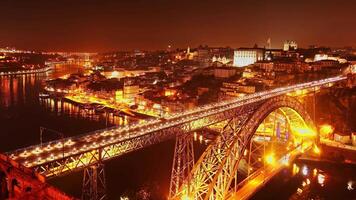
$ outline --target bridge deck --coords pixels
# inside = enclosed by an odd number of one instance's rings
[[[42,145],[35,145],[7,153],[8,156],[20,163],[28,167],[33,167],[39,169],[40,173],[48,177],[60,175],[65,172],[83,168],[96,163],[100,160],[107,160],[144,147],[161,141],[174,136],[179,132],[185,131],[189,132],[212,124],[218,122],[214,117],[221,121],[231,117],[232,114],[236,114],[236,110],[271,98],[288,94],[302,90],[314,90],[323,87],[328,87],[335,82],[341,81],[347,78],[342,76],[332,77],[332,78],[289,86],[278,88],[272,90],[260,92],[231,100],[210,104],[180,113],[167,116],[163,119],[156,119],[123,127],[115,127],[96,131],[77,136],[49,142]],[[48,173],[49,169],[53,172]]]
[[[254,194],[259,190],[278,173],[287,166],[286,164],[292,161],[298,156],[302,154],[301,148],[296,148],[284,156],[276,163],[272,165],[269,165],[256,171],[248,178],[241,182],[238,186],[239,189],[235,192],[230,194],[229,200],[238,200],[236,199],[242,200],[251,198],[253,194]],[[303,150],[306,151],[310,149],[312,145],[308,145],[303,147]]]

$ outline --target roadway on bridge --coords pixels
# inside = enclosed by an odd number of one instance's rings
[[[142,138],[150,134],[155,135],[163,130],[172,129],[169,133],[173,137],[177,132],[176,128],[201,119],[228,111],[275,97],[292,93],[300,90],[313,89],[325,86],[328,87],[335,82],[345,80],[347,77],[339,76],[331,78],[278,88],[271,90],[256,93],[231,100],[205,105],[194,109],[164,117],[164,119],[156,119],[122,127],[116,127],[95,131],[78,136],[50,142],[39,145],[35,145],[7,153],[9,157],[28,167],[36,167],[51,163],[58,163],[59,160],[67,159],[66,163],[66,167],[61,169],[56,175],[66,171],[85,166],[89,164],[96,164],[92,157],[83,159],[79,162],[71,156],[80,155],[83,157],[89,154],[98,154],[98,149],[110,149],[110,145],[121,144],[126,141],[134,140],[138,138]],[[114,157],[132,151],[132,149],[127,150],[118,146],[115,151],[119,151],[109,156]],[[137,146],[136,149],[142,148],[145,146]],[[74,167],[69,169],[68,166]],[[102,155],[97,156],[102,157]]]
[[[238,184],[237,188],[239,188],[236,192],[232,193],[229,199],[230,200],[242,200],[249,199],[271,179],[278,173],[287,166],[288,166],[290,162],[294,160],[295,158],[311,148],[313,144],[306,144],[308,145],[303,145],[303,149],[302,151],[302,146],[293,150],[274,163],[268,164],[267,166],[260,169],[255,172],[248,178]]]

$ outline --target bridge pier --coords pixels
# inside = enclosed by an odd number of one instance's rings
[[[98,164],[88,167],[84,169],[83,183],[82,192],[82,200],[101,200],[106,199],[106,192],[105,175],[104,164],[102,163],[98,163]]]
[[[192,169],[194,165],[194,154],[193,139],[192,135],[188,133],[188,134],[177,135],[176,138],[175,148],[172,168],[170,186],[169,195],[169,199],[172,199],[178,192],[185,179],[186,181],[188,191],[190,188],[190,172]]]

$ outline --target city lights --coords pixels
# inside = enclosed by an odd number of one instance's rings
[[[314,153],[316,154],[320,154],[321,152],[318,146],[316,145],[314,145],[313,150]]]
[[[330,3],[324,0],[302,1],[259,1],[257,5],[248,1],[181,1],[173,0],[161,2],[108,0],[103,3],[44,1],[30,1],[12,0],[1,2],[0,10],[0,138],[0,198],[23,199],[120,199],[215,200],[280,199],[331,198],[354,199],[355,183],[353,179],[356,147],[355,116],[356,60],[354,2]],[[83,179],[78,185],[78,177]]]
[[[274,153],[272,153],[268,154],[265,158],[265,161],[266,163],[271,165],[275,164],[275,160]]]

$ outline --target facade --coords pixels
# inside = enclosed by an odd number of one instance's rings
[[[233,76],[237,74],[236,69],[235,69],[232,67],[218,67],[214,69],[214,77],[219,78],[228,78]]]
[[[197,51],[197,60],[203,67],[207,67],[211,61],[209,50],[208,48],[199,48]]]
[[[222,88],[221,86],[220,91],[226,96],[231,96],[235,97],[242,96],[246,94],[250,94],[255,93],[256,89],[255,86],[249,85],[241,85],[240,83],[236,82],[224,82]]]
[[[296,42],[294,41],[288,40],[284,42],[284,45],[283,50],[286,51],[297,50],[298,48],[298,46]]]
[[[264,60],[265,53],[265,49],[261,48],[241,48],[239,49],[234,51],[234,55],[233,66],[238,67],[243,67],[256,63],[256,62]]]

